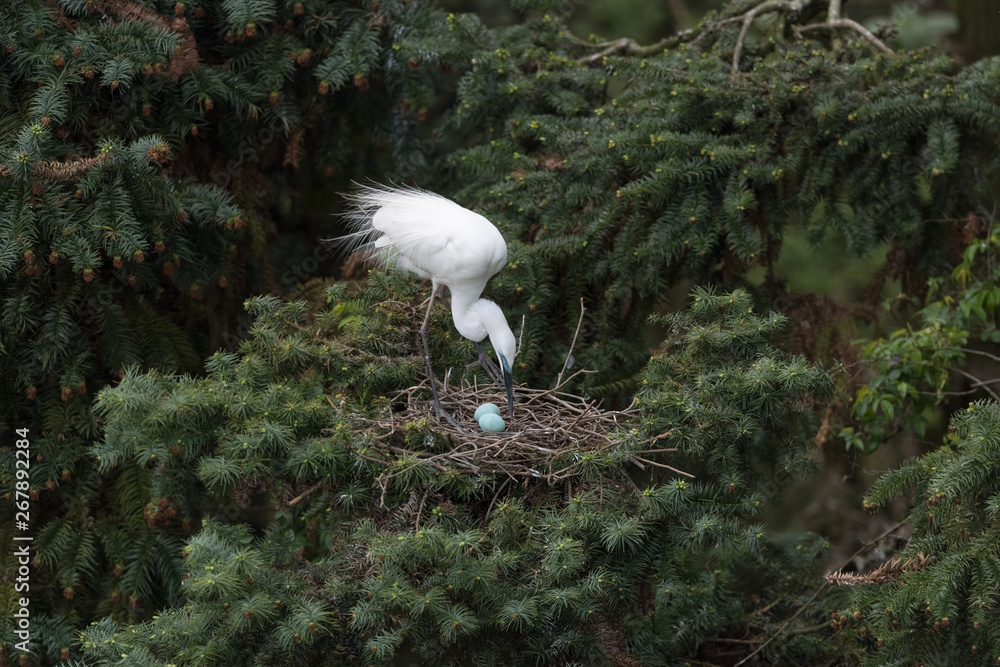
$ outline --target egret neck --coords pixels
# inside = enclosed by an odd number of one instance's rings
[[[488,336],[496,354],[502,374],[508,400],[509,414],[513,417],[512,363],[516,349],[516,340],[499,306],[494,302],[487,299],[478,298],[473,300],[462,298],[462,293],[452,290],[452,316],[457,330],[464,337],[478,343]]]

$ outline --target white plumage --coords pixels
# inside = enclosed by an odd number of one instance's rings
[[[497,355],[507,392],[511,416],[513,404],[511,366],[516,349],[516,340],[498,304],[480,297],[489,279],[503,268],[507,259],[506,242],[495,226],[484,217],[434,193],[414,188],[362,187],[346,196],[355,208],[346,215],[354,231],[344,241],[353,249],[368,249],[384,267],[407,271],[432,282],[431,299],[421,331],[436,404],[440,410],[427,348],[426,326],[438,287],[445,284],[450,290],[453,321],[460,334],[477,344],[488,336]]]

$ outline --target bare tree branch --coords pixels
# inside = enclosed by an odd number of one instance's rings
[[[751,9],[740,17],[734,17],[725,21],[742,19],[743,24],[734,49],[731,72],[731,76],[736,76],[739,71],[738,66],[745,39],[750,27],[756,18],[765,14],[776,12],[796,12],[801,10],[809,0],[793,0],[789,1],[779,0],[768,0]]]
[[[896,54],[872,33],[860,24],[850,19],[845,18],[841,18],[836,20],[829,20],[824,23],[818,23],[794,28],[797,35],[801,36],[801,33],[814,30],[834,30],[840,28],[844,28],[852,30],[859,34],[879,51],[888,56],[894,58]]]

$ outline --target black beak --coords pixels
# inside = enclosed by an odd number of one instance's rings
[[[512,375],[510,365],[504,355],[498,352],[498,360],[500,363],[500,367],[507,396],[509,413],[509,417],[513,420],[513,410],[514,400],[512,382]]]
[[[514,380],[506,370],[503,371],[503,383],[507,390],[507,409],[510,414],[510,418],[514,419]]]
[[[512,377],[510,372],[505,367],[502,371],[503,379],[506,391],[510,418],[513,419],[513,412],[514,398],[512,384]]]

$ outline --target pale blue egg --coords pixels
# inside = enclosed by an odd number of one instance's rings
[[[475,412],[474,417],[478,422],[484,414],[492,413],[490,414],[500,415],[501,411],[497,405],[493,403],[485,403],[478,407]]]
[[[491,412],[487,412],[479,417],[478,422],[481,428],[484,430],[492,432],[501,432],[505,430],[505,424],[503,419],[499,414],[495,414]]]

